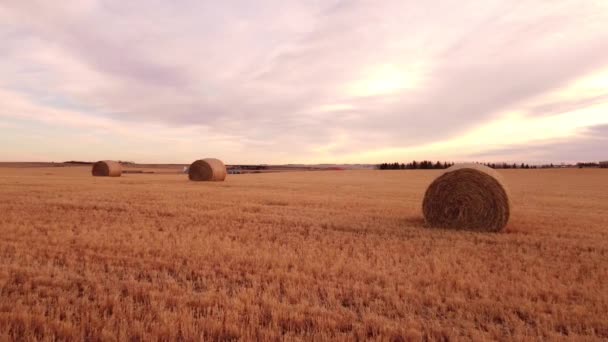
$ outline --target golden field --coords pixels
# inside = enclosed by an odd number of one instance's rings
[[[184,174],[131,174],[118,178],[93,178],[88,167],[39,168],[0,168],[0,340],[142,340],[414,340],[550,340],[563,338],[608,339],[608,169],[503,170],[512,195],[512,216],[506,232],[494,234],[424,228],[421,207],[423,193],[438,171],[341,171],[232,175],[221,183],[189,182]]]

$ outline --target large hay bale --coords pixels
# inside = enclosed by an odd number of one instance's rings
[[[118,177],[120,177],[122,173],[122,166],[120,163],[113,161],[105,160],[103,161],[99,161],[93,164],[92,173],[93,176]]]
[[[451,167],[433,181],[425,193],[423,204],[423,211],[426,222],[429,226],[446,228],[496,232],[502,230],[507,224],[510,214],[509,194],[502,178],[494,169],[478,164],[459,164]]]
[[[226,168],[222,161],[214,158],[205,158],[207,159],[197,160],[191,164],[188,171],[189,179],[193,181],[223,181],[226,177],[227,173]]]

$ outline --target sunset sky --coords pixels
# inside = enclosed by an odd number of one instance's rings
[[[117,159],[145,162],[187,163],[199,157],[217,157],[229,163],[371,163],[420,159],[463,161],[567,162],[608,160],[608,0],[566,1],[431,1],[381,0],[371,1],[285,0],[233,1],[3,0],[0,5],[0,161],[51,161]]]

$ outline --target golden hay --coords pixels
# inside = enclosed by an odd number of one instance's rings
[[[504,228],[509,220],[510,212],[509,194],[502,178],[495,170],[479,164],[459,164],[451,167],[433,181],[425,193],[423,204],[423,212],[427,224],[432,227],[498,232]]]
[[[223,181],[226,177],[227,173],[226,168],[222,161],[214,158],[205,158],[207,159],[198,160],[194,162],[190,165],[188,173],[189,175],[189,179],[193,181]]]
[[[120,163],[113,161],[105,160],[103,161],[99,161],[93,164],[92,173],[93,176],[118,177],[120,177],[122,173],[122,166]]]

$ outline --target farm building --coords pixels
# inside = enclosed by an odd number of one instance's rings
[[[608,168],[608,161],[601,161],[603,162],[599,162],[600,169],[601,168]]]

